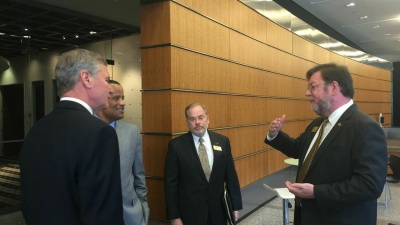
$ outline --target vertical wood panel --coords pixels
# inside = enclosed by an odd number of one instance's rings
[[[171,6],[171,42],[179,46],[184,46],[187,48],[224,58],[229,58],[229,29],[213,21],[179,5],[172,3]]]
[[[156,4],[145,5],[141,7],[140,20],[141,38],[141,42],[142,46],[147,46],[160,44],[167,43],[171,43],[170,28],[170,1],[164,1]]]
[[[292,53],[292,46],[293,42],[292,37],[292,33],[286,29],[267,19],[267,29],[268,27],[267,34],[267,44],[271,44],[270,45],[289,53]]]
[[[296,35],[293,35],[293,54],[302,58],[312,61],[314,56],[313,53],[314,48],[312,43]]]
[[[142,76],[142,85],[143,89],[152,89],[171,88],[171,47],[161,47],[159,48],[142,49],[141,53],[142,67],[142,74],[145,74],[145,76]]]

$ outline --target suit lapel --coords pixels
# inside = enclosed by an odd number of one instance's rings
[[[318,149],[310,166],[309,170],[311,170],[319,159],[320,159],[327,149],[336,138],[345,126],[348,119],[352,116],[354,112],[357,108],[355,104],[352,105],[352,106],[345,111],[336,123],[329,133],[325,138]]]

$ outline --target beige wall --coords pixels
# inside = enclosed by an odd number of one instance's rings
[[[109,65],[108,69],[112,77],[117,80],[123,85],[126,97],[126,107],[124,120],[137,124],[141,130],[142,118],[141,88],[140,35],[136,35],[117,39],[80,46],[82,48],[97,52],[108,59],[113,59],[115,62],[115,66]],[[29,55],[15,58],[10,60],[11,67],[0,74],[1,85],[20,84],[24,84],[25,132],[26,134],[33,124],[30,115],[32,115],[32,104],[30,99],[32,98],[31,85],[32,81],[44,81],[45,85],[45,113],[47,114],[53,109],[55,100],[53,83],[54,77],[54,69],[57,62],[57,58],[61,51],[55,51],[33,55]]]

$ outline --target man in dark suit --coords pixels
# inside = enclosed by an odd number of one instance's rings
[[[56,66],[55,75],[58,93],[61,99],[52,112],[37,122],[29,132],[24,142],[21,152],[20,164],[21,172],[21,190],[22,212],[28,225],[81,225],[110,224],[123,225],[121,184],[119,163],[118,140],[115,130],[107,124],[92,115],[106,106],[111,89],[107,82],[110,78],[107,68],[107,61],[96,53],[81,49],[75,49],[61,55]]]
[[[186,107],[185,111],[186,121],[190,131],[185,134],[170,141],[168,145],[168,149],[165,164],[165,193],[167,213],[167,218],[171,221],[171,225],[222,225],[227,224],[227,217],[224,210],[223,197],[225,184],[231,200],[234,212],[235,220],[239,218],[239,211],[242,207],[241,195],[239,183],[232,156],[229,139],[222,135],[207,130],[209,122],[209,116],[204,105],[197,103],[193,103]]]
[[[354,93],[352,77],[346,67],[333,64],[322,64],[311,69],[307,72],[308,88],[305,95],[310,102],[312,110],[322,117],[313,120],[300,136],[295,139],[291,138],[281,130],[285,119],[285,115],[272,121],[265,142],[290,157],[299,158],[299,164],[296,183],[286,182],[287,187],[296,197],[294,225],[315,225],[345,224],[366,225],[375,225],[377,218],[377,199],[381,193],[385,182],[387,165],[387,153],[385,137],[380,125],[366,114],[360,111],[352,100]]]

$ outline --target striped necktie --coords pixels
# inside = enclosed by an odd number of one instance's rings
[[[200,137],[199,142],[200,140],[200,143],[198,151],[199,156],[202,167],[204,172],[207,179],[208,180],[209,180],[211,172],[210,168],[209,161],[207,153],[206,148],[203,142],[205,141]]]

